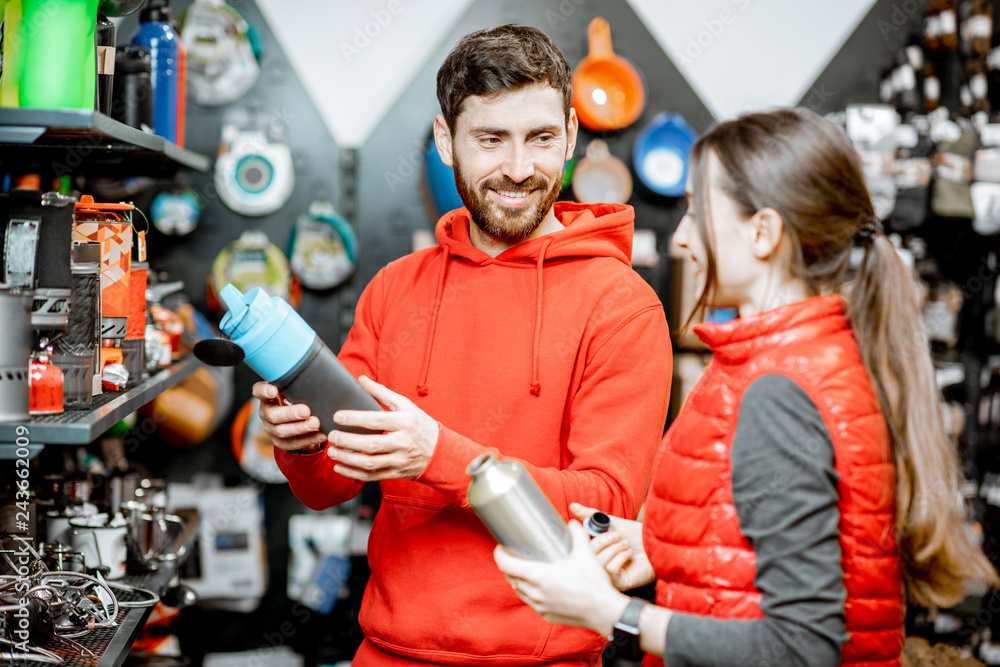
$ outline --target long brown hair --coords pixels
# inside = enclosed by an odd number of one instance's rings
[[[929,349],[922,330],[917,291],[913,287],[912,275],[885,234],[877,234],[867,243],[859,269],[849,288],[847,311],[890,433],[896,468],[896,530],[908,600],[923,605],[951,606],[964,598],[971,583],[997,586],[1000,582],[986,555],[970,541],[960,497],[957,448],[945,431]],[[792,252],[790,271],[816,292],[831,292],[841,287],[854,242],[862,228],[878,226],[858,155],[846,135],[831,122],[806,109],[783,109],[771,112],[750,114],[715,126],[695,143],[690,163],[696,225],[706,249],[706,282],[692,315],[700,315],[712,299],[716,265],[709,222],[708,179],[735,202],[745,219],[763,208],[772,208],[780,215]],[[717,156],[719,168],[706,175],[705,163],[709,150]]]

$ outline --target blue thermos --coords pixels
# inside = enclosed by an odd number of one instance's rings
[[[283,396],[292,402],[306,404],[321,422],[321,431],[341,430],[364,433],[368,430],[335,425],[332,418],[335,411],[342,409],[361,410],[381,410],[379,404],[367,393],[310,326],[282,298],[270,296],[260,288],[255,288],[244,295],[231,282],[222,289],[221,296],[228,309],[221,322],[222,333],[243,350],[245,363],[264,380],[277,386]]]
[[[170,23],[170,11],[167,5],[168,0],[150,0],[149,5],[141,11],[139,30],[132,40],[132,44],[144,46],[150,50],[151,60],[151,76],[153,92],[153,132],[172,142],[176,142],[178,103],[179,56],[178,52],[179,36]]]

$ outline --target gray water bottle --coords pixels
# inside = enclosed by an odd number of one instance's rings
[[[465,471],[473,478],[468,490],[468,502],[499,543],[522,556],[536,560],[557,561],[569,555],[571,544],[570,532],[567,525],[522,465],[515,461],[497,461],[493,454],[484,454],[473,460]]]

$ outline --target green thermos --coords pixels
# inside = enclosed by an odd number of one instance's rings
[[[20,49],[23,56],[23,67],[19,88],[19,102],[21,107],[94,109],[96,80],[95,27],[99,0],[21,0],[22,14],[19,43],[13,46]]]
[[[22,7],[21,0],[0,0],[0,17],[3,21],[4,35],[2,43],[2,73],[0,73],[0,107],[19,107],[19,86],[23,71],[23,40],[20,34],[22,25]]]

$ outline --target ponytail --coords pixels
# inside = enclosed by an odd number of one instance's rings
[[[781,215],[791,248],[790,273],[818,293],[838,290],[856,241],[867,248],[849,294],[847,312],[888,428],[896,474],[896,544],[900,555],[908,600],[921,605],[953,606],[967,595],[969,585],[1000,585],[996,571],[969,534],[959,491],[960,472],[956,446],[945,430],[938,389],[922,324],[912,272],[905,266],[876,219],[859,155],[843,131],[830,121],[807,109],[781,109],[766,113],[753,113],[717,125],[697,139],[690,164],[695,200],[695,220],[711,261],[714,240],[709,233],[704,155],[715,152],[720,168],[712,174],[712,183],[728,197],[745,220],[767,206]],[[713,285],[714,263],[710,263],[699,305],[704,305]]]
[[[960,472],[955,444],[948,437],[941,413],[940,396],[921,322],[917,291],[913,287],[912,273],[903,263],[891,241],[883,234],[872,235],[848,298],[848,314],[890,432],[896,471],[896,527],[897,543],[904,566],[904,578],[908,600],[924,606],[954,606],[969,593],[968,584],[1000,585],[995,569],[970,537],[959,491]]]

